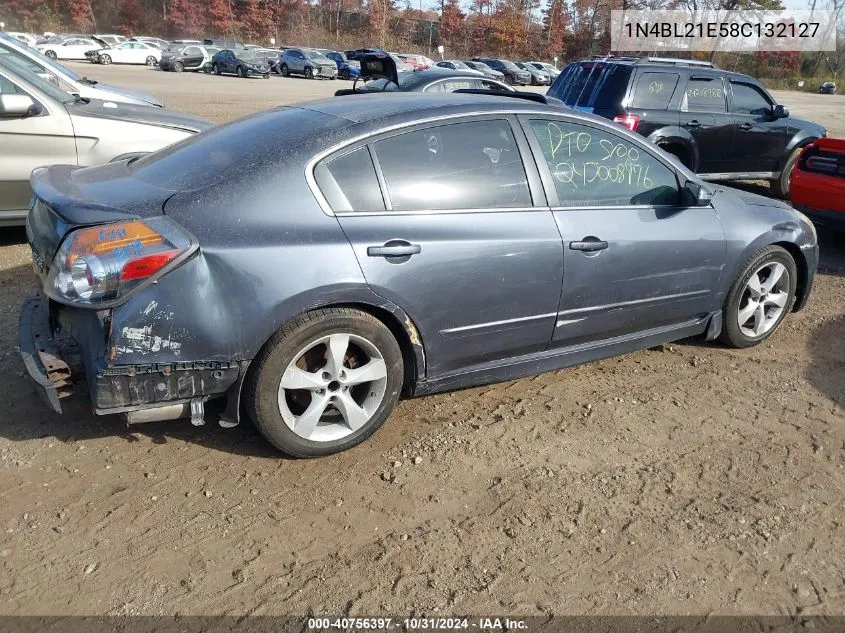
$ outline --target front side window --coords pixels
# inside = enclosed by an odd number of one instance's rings
[[[682,101],[681,107],[682,111],[694,112],[725,113],[726,109],[725,91],[722,79],[714,77],[692,77],[689,82]]]
[[[603,130],[561,120],[532,119],[530,123],[552,176],[561,206],[583,207],[590,206],[671,205],[679,202],[679,189],[674,172],[647,150],[636,145],[625,138]]]
[[[633,108],[666,110],[679,80],[679,73],[645,72],[638,77],[632,101]]]
[[[504,120],[485,120],[451,124],[414,130],[375,142],[374,147],[384,178],[390,203],[394,211],[453,210],[527,207],[532,204],[523,163],[509,123]]]
[[[760,91],[756,87],[749,84],[739,83],[732,83],[732,112],[741,114],[762,115],[769,113],[772,105]]]

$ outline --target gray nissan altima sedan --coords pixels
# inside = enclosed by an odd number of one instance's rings
[[[691,337],[747,348],[771,337],[788,314],[806,305],[819,257],[813,225],[780,201],[706,184],[646,140],[602,118],[530,100],[525,95],[396,93],[342,97],[274,109],[206,132],[145,157],[92,168],[53,166],[33,173],[34,204],[26,227],[43,293],[24,303],[19,328],[21,350],[27,369],[54,410],[83,382],[96,414],[122,413],[130,423],[188,417],[197,425],[215,416],[225,426],[236,424],[244,411],[271,443],[286,453],[306,457],[326,455],[360,444],[386,421],[401,395],[418,395],[517,378]]]

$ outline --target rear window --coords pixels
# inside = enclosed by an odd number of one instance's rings
[[[569,65],[558,77],[549,90],[548,94],[561,100],[569,107],[587,108],[597,110],[605,110],[618,109],[625,94],[632,69],[629,65],[595,62],[578,62]]]
[[[637,82],[631,104],[632,108],[666,110],[679,80],[679,73],[645,72],[640,75]]]

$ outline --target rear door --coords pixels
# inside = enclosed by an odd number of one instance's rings
[[[730,159],[733,143],[733,134],[734,118],[727,110],[726,92],[723,78],[720,74],[695,71],[690,77],[681,100],[680,109],[680,126],[688,130],[696,145],[698,156],[696,171],[704,176],[711,175],[716,176],[730,171]]]
[[[673,70],[649,70],[643,69],[638,74],[634,82],[628,102],[626,113],[639,117],[636,132],[646,137],[656,130],[668,126],[677,126],[679,122],[679,114],[677,108],[669,108],[670,104],[679,88],[681,77],[680,72]]]
[[[316,170],[318,180],[353,247],[364,274],[373,291],[403,308],[415,321],[424,342],[430,376],[504,358],[542,351],[548,346],[555,323],[563,268],[560,234],[548,208],[524,136],[509,117],[492,115],[432,123],[392,132],[354,150],[330,157]]]
[[[730,160],[730,167],[733,171],[754,174],[768,174],[776,170],[780,160],[784,157],[789,140],[787,119],[775,119],[772,114],[773,103],[767,94],[754,84],[740,81],[730,80],[730,110],[734,120],[733,142]]]
[[[595,344],[599,341],[632,335],[657,328],[675,326],[700,319],[719,307],[718,288],[726,250],[724,231],[713,207],[682,207],[679,183],[672,167],[656,154],[653,146],[646,142],[633,142],[630,138],[582,120],[565,117],[527,116],[521,117],[540,165],[549,201],[562,238],[564,257],[564,277],[560,305],[552,345],[560,347]]]

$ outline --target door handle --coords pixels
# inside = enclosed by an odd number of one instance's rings
[[[747,131],[753,128],[753,124],[749,122],[746,122],[738,127],[742,130]]]
[[[586,238],[582,241],[571,241],[569,244],[570,249],[573,250],[588,252],[600,251],[608,248],[608,242],[595,239],[588,239]]]
[[[367,248],[367,255],[371,257],[407,257],[421,252],[421,246],[417,244],[413,244],[399,241],[391,241],[382,246],[371,246]]]
[[[691,128],[693,129],[701,127],[701,123],[696,120],[692,120],[684,124],[685,127]]]

